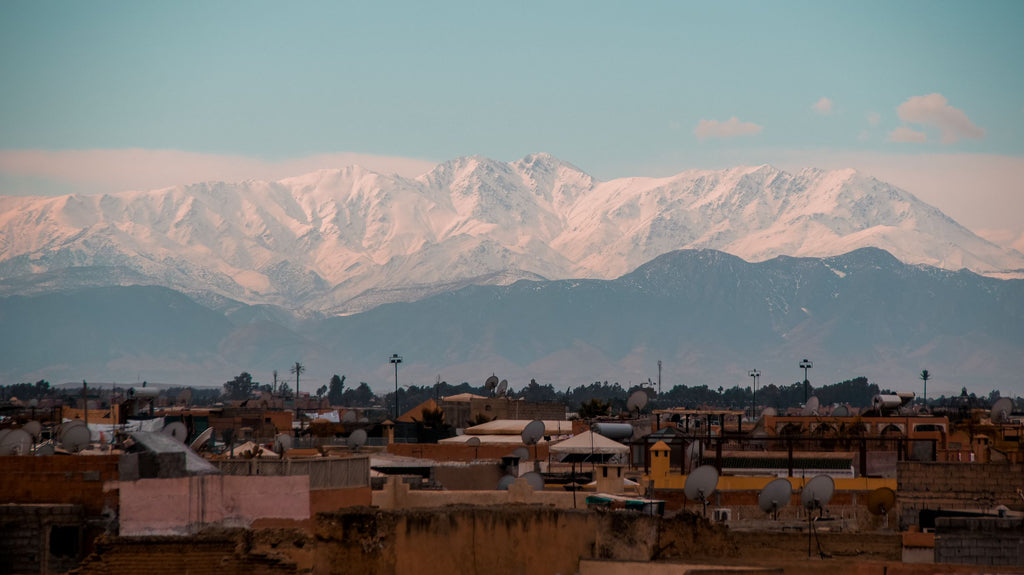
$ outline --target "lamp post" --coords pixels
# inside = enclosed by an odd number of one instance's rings
[[[809,382],[807,372],[807,370],[813,367],[813,363],[807,359],[803,359],[798,366],[804,370],[804,401],[806,405],[808,398],[808,390]]]
[[[394,364],[395,370],[395,421],[397,422],[399,415],[399,401],[398,370],[398,366],[402,361],[402,357],[397,354],[393,354],[389,359],[389,363]]]
[[[658,359],[657,363],[658,369],[658,394],[659,400],[661,397],[662,389],[661,385],[662,377],[662,361]]]
[[[756,417],[756,395],[757,385],[758,379],[761,374],[759,370],[755,369],[749,371],[749,375],[752,377],[753,381],[752,413],[752,417]]]

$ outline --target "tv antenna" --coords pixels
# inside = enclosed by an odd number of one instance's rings
[[[684,492],[686,497],[692,500],[701,502],[703,507],[703,515],[706,519],[706,509],[709,497],[715,492],[719,477],[717,469],[712,465],[702,465],[688,475],[684,487]]]
[[[367,442],[367,434],[365,430],[357,429],[351,433],[347,439],[347,446],[356,452]]]
[[[999,398],[993,405],[990,413],[990,417],[993,424],[1000,424],[1008,422],[1013,409],[1013,401],[1009,398]]]
[[[784,478],[779,478],[768,483],[758,496],[758,506],[763,512],[771,514],[773,520],[777,520],[779,510],[789,504],[792,496],[792,486],[788,480]]]
[[[870,513],[877,516],[881,516],[885,518],[885,528],[888,528],[888,512],[895,507],[896,494],[891,488],[885,487],[881,487],[871,492],[868,496],[866,505]]]
[[[33,444],[31,434],[23,429],[15,429],[4,435],[0,442],[0,455],[27,455],[30,451]]]
[[[817,475],[805,484],[801,493],[801,502],[807,514],[808,522],[808,557],[812,556],[812,536],[817,543],[818,553],[821,558],[827,557],[822,548],[814,526],[813,511],[819,510],[819,519],[825,507],[831,499],[835,490],[834,480],[829,475]]]
[[[632,413],[635,412],[637,416],[639,416],[639,412],[647,405],[649,397],[644,390],[637,390],[630,395],[627,401],[627,410]]]
[[[180,443],[185,443],[187,439],[188,431],[184,423],[180,421],[176,421],[167,425],[162,429],[162,433],[170,436]]]

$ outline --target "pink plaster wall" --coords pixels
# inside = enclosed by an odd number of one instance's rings
[[[267,518],[301,520],[310,518],[310,493],[308,476],[243,476],[211,475],[205,476],[164,479],[143,479],[132,482],[119,482],[111,487],[119,489],[119,526],[121,536],[150,535],[171,535],[196,533],[200,528],[213,524],[232,527],[248,527],[254,520]]]

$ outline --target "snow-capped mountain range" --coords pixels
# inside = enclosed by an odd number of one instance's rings
[[[712,248],[758,262],[777,256],[833,256],[864,247],[880,247],[905,262],[1005,276],[1024,271],[1024,255],[986,241],[911,194],[852,170],[785,172],[769,166],[687,171],[667,178],[632,177],[600,182],[568,163],[546,154],[534,154],[509,164],[480,157],[458,157],[414,179],[376,173],[357,167],[320,171],[278,181],[211,182],[156,190],[54,197],[0,197],[0,295],[95,285],[155,284],[200,296],[279,305],[294,310],[339,314],[361,311],[389,301],[411,301],[469,284],[507,285],[519,279],[615,278],[660,255],[677,249]]]

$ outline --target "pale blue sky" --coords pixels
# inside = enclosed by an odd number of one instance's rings
[[[0,193],[41,193],[137,184],[75,177],[70,168],[27,167],[22,151],[167,150],[277,162],[340,152],[439,161],[474,153],[508,161],[539,150],[552,153],[603,179],[628,175],[666,175],[690,168],[763,163],[861,167],[901,184],[975,227],[986,227],[983,213],[957,213],[956,189],[937,194],[927,183],[906,184],[926,176],[919,167],[922,158],[952,158],[984,175],[994,163],[1008,166],[982,203],[1004,211],[1020,202],[1024,143],[1024,2],[710,2],[620,3],[598,2],[461,3],[331,2],[6,2],[0,5],[0,154]],[[714,138],[721,123],[737,117],[740,135]],[[705,137],[695,131],[702,121],[711,122]],[[993,227],[1014,228],[1008,217]]]

